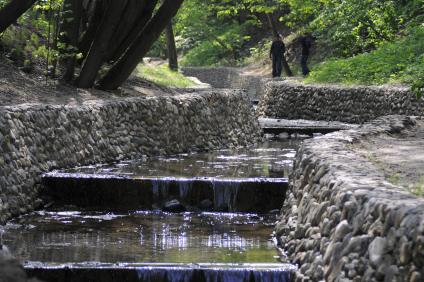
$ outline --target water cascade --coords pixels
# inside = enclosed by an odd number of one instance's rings
[[[43,178],[45,197],[53,203],[48,209],[34,212],[11,222],[5,227],[3,242],[24,265],[28,274],[44,281],[105,281],[186,282],[287,282],[296,267],[279,262],[280,254],[275,247],[272,233],[278,210],[283,202],[296,145],[276,142],[258,148],[238,150],[227,150],[202,154],[188,154],[165,158],[130,161],[109,165],[97,165],[47,173]]]

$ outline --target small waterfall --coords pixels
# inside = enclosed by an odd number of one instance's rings
[[[188,203],[192,202],[191,199],[193,187],[193,180],[184,178],[178,179],[169,177],[171,178],[159,178],[151,179],[152,199],[155,204],[166,202],[166,201],[177,200],[182,203],[188,204]]]
[[[190,282],[190,273],[186,270],[169,268],[171,269],[155,268],[142,268],[137,270],[139,281],[146,282]]]
[[[179,267],[159,268],[152,268],[137,268],[138,277],[140,282],[236,282],[286,282],[290,281],[291,275],[290,271],[278,269],[277,270],[267,269],[253,269],[249,268],[245,269],[239,268],[234,269],[230,268],[183,268]]]
[[[192,188],[193,181],[188,179],[182,179],[177,182],[179,192],[179,196],[182,200],[186,200],[190,195]]]
[[[215,210],[222,211],[235,211],[237,207],[236,208],[236,203],[238,193],[240,189],[240,181],[233,181],[214,179],[212,182],[213,186],[214,196],[214,206]]]
[[[170,180],[166,178],[157,178],[155,179],[151,179],[152,189],[153,198],[154,202],[160,201],[167,198],[169,194],[170,182]]]

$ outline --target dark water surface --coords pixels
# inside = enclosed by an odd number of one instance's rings
[[[281,140],[268,141],[255,148],[232,149],[215,151],[206,153],[180,154],[173,157],[153,158],[148,158],[144,160],[134,161],[126,161],[111,165],[101,165],[81,167],[64,171],[63,172],[70,173],[115,175],[125,175],[133,177],[142,177],[146,178],[157,177],[187,177],[191,178],[198,177],[231,178],[277,177],[287,177],[292,168],[292,164],[295,153],[300,141],[295,139]]]
[[[157,212],[133,212],[125,214],[118,214],[94,212],[66,211],[39,211],[15,220],[6,225],[3,237],[3,242],[20,261],[33,261],[63,263],[93,262],[112,263],[120,262],[133,263],[234,263],[277,262],[276,257],[277,253],[271,236],[275,219],[273,215],[261,216],[253,214],[211,213],[195,213],[173,214]]]

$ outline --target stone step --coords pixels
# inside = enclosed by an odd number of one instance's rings
[[[186,178],[180,177],[169,177],[153,178],[137,177],[115,174],[110,175],[104,174],[94,174],[53,172],[43,175],[42,180],[46,194],[58,205],[73,205],[88,208],[107,208],[113,210],[125,210],[165,208],[174,204],[175,210],[171,207],[169,211],[199,210],[212,211],[247,212],[266,213],[272,210],[280,209],[283,203],[288,185],[288,178],[280,178],[259,177],[251,178],[225,178],[203,177]],[[181,205],[178,209],[178,201]]]
[[[200,264],[102,264],[98,263],[76,264],[48,264],[29,262],[24,265],[29,277],[36,277],[46,282],[54,282],[59,281],[68,282],[91,281],[114,282],[123,281],[130,282],[134,281],[141,282],[233,282],[290,282],[296,269],[293,265],[279,263],[255,264],[212,264],[208,263]]]
[[[356,124],[350,124],[332,121],[322,121],[300,120],[275,119],[269,118],[259,118],[259,122],[262,129],[265,134],[272,134],[277,135],[281,133],[286,133],[291,134],[298,133],[296,134],[312,135],[318,133],[324,134],[342,130],[352,129],[360,126]]]

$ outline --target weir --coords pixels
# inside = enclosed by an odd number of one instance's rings
[[[288,185],[287,178],[292,166],[292,160],[298,141],[273,141],[256,148],[233,150],[224,150],[207,153],[184,154],[166,158],[156,158],[134,161],[123,162],[110,165],[95,165],[48,173],[43,176],[43,184],[47,195],[59,206],[68,205],[75,205],[81,207],[87,207],[108,208],[112,210],[149,209],[163,209],[167,202],[177,200],[181,205],[179,211],[200,211],[251,212],[264,213],[281,208]]]
[[[71,279],[77,278],[81,281],[102,281],[106,282],[119,281],[171,282],[215,282],[226,281],[249,282],[290,282],[291,272],[295,271],[295,266],[287,264],[185,264],[128,264],[112,265],[96,264],[95,266],[85,265],[56,265],[34,264],[27,267],[27,272],[32,276],[36,276],[46,281],[76,281]]]
[[[298,140],[270,141],[256,148],[224,150],[207,153],[197,153],[89,166],[48,173],[43,176],[44,195],[54,203],[47,210],[37,211],[10,222],[5,226],[3,242],[23,264],[29,275],[47,281],[154,281],[189,282],[193,281],[228,282],[236,281],[257,282],[288,282],[296,268],[292,265],[282,263],[282,253],[277,249],[273,235],[273,228],[279,209],[282,205],[287,187],[287,177],[290,173]]]
[[[114,210],[151,209],[157,207],[164,207],[167,201],[177,200],[184,205],[184,210],[227,211],[232,212],[258,212],[263,213],[280,208],[285,196],[285,192],[288,186],[287,178],[257,178],[235,179],[195,178],[177,178],[173,177],[157,178],[133,178],[129,177],[79,174],[55,173],[43,176],[43,183],[46,187],[46,193],[59,205],[75,205],[81,207],[108,208]]]

